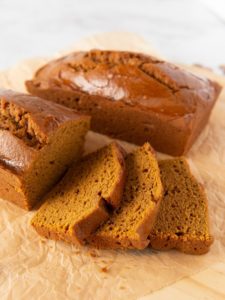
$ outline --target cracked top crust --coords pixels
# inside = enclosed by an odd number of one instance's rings
[[[13,170],[25,168],[33,158],[39,149],[48,144],[51,134],[62,124],[68,121],[83,118],[87,118],[86,116],[79,114],[72,110],[58,104],[49,102],[40,98],[7,90],[0,90],[0,166],[6,166]]]
[[[220,85],[205,78],[200,78],[169,63],[162,61],[150,56],[136,53],[119,51],[110,51],[92,50],[88,52],[76,52],[51,62],[39,70],[37,72],[32,83],[37,87],[41,89],[60,88],[82,92],[91,95],[95,95],[116,101],[121,101],[129,105],[134,106],[140,109],[153,111],[159,114],[172,118],[192,114],[208,105],[209,103],[213,103],[220,91]]]
[[[37,97],[25,94],[17,93],[10,90],[0,90],[0,129],[10,131],[14,135],[21,139],[29,146],[38,149],[43,145],[47,143],[49,135],[63,123],[67,121],[86,117],[70,109],[55,103],[52,103]]]

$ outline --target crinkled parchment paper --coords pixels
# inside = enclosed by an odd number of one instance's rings
[[[195,174],[205,187],[208,195],[211,221],[215,241],[209,253],[202,256],[190,256],[175,251],[159,252],[148,249],[144,251],[103,251],[91,250],[86,247],[80,248],[60,242],[43,240],[28,224],[34,212],[28,213],[5,201],[0,200],[0,299],[7,299],[83,299],[136,299],[176,281],[183,277],[188,276],[210,266],[216,262],[225,260],[225,144],[225,92],[223,91],[214,109],[209,123],[204,131],[188,155],[188,159]],[[156,54],[152,48],[136,35],[117,33],[100,35],[83,41],[70,49],[87,49],[92,48],[115,49],[124,49]],[[11,69],[0,73],[0,86],[21,91],[24,90],[23,80],[31,78],[34,71],[48,59],[34,59],[22,63]],[[86,151],[91,151],[110,141],[111,139],[89,132],[86,145]],[[202,73],[221,82],[225,86],[225,78],[207,70],[195,67],[191,69],[197,73]],[[122,143],[128,151],[135,147],[126,143]]]

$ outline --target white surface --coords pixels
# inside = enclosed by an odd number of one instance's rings
[[[225,10],[225,1],[217,0],[123,0],[66,0],[62,1],[54,0],[41,0],[37,1],[23,0],[0,0],[0,70],[14,64],[19,60],[35,56],[51,55],[55,52],[66,47],[85,36],[106,31],[129,31],[138,33],[158,48],[160,52],[171,60],[186,63],[199,63],[210,66],[216,66],[225,62],[225,21],[223,17]]]

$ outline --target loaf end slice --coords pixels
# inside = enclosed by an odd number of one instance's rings
[[[122,201],[118,209],[115,210],[109,220],[106,221],[88,240],[90,245],[98,248],[119,249],[143,249],[149,244],[148,236],[153,225],[162,195],[162,187],[158,165],[154,152],[150,145],[147,143],[135,151],[127,156],[126,161],[127,178]]]
[[[0,198],[8,200],[19,206],[28,210],[32,208],[59,180],[71,164],[80,158],[82,153],[86,134],[89,128],[90,122],[90,117],[80,114],[75,111],[60,105],[30,95],[18,93],[10,90],[4,90],[0,89]]]
[[[188,164],[184,158],[174,158],[176,159],[166,160],[159,162],[161,173],[161,177],[164,188],[164,197],[161,203],[155,224],[150,234],[150,246],[155,249],[162,250],[166,250],[174,248],[186,253],[193,254],[203,254],[208,252],[209,248],[213,241],[212,237],[209,230],[208,209],[206,196],[202,186],[197,181],[191,173]]]
[[[125,172],[124,151],[115,142],[90,154],[83,158],[79,164],[75,165],[70,169],[62,180],[46,197],[45,202],[40,208],[32,219],[31,223],[38,233],[50,239],[57,239],[78,244],[83,244],[88,236],[96,230],[98,226],[108,219],[109,215],[109,211],[118,206],[122,196],[125,179]]]

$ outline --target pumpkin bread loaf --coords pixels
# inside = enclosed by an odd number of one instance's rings
[[[26,209],[31,209],[36,203],[59,179],[73,161],[79,159],[82,152],[85,135],[89,128],[90,118],[63,106],[32,96],[18,93],[8,90],[0,90],[0,197],[8,200]]]
[[[161,177],[164,188],[164,197],[161,202],[157,218],[150,235],[150,247],[161,250],[166,250],[174,248],[186,253],[193,254],[202,254],[208,252],[209,248],[213,241],[213,239],[209,232],[208,209],[206,196],[202,187],[196,180],[191,173],[188,164],[184,158],[176,158],[176,159],[160,161],[159,164],[161,172]]]
[[[162,187],[158,165],[153,151],[150,145],[147,143],[135,151],[127,156],[126,161],[127,178],[122,201],[118,209],[115,210],[109,220],[106,221],[88,240],[89,244],[97,248],[122,249],[136,248],[141,249],[145,248],[149,242],[148,238],[151,228],[153,225],[162,195]]]
[[[124,152],[115,142],[98,150],[88,155],[82,159],[80,163],[74,166],[70,169],[62,180],[46,197],[44,203],[37,212],[31,222],[38,233],[50,239],[58,239],[77,244],[83,244],[88,236],[95,231],[99,225],[108,219],[110,210],[119,206],[124,186],[125,178],[125,164],[123,156]]]
[[[174,65],[147,55],[137,53],[118,51],[107,51],[93,50],[88,52],[76,52],[56,60],[52,61],[37,71],[32,80],[26,82],[27,89],[30,93],[81,111],[92,116],[91,126],[92,130],[123,140],[140,145],[148,141],[158,151],[177,156],[186,153],[190,148],[208,121],[212,109],[221,89],[218,84],[205,78],[198,77]]]

